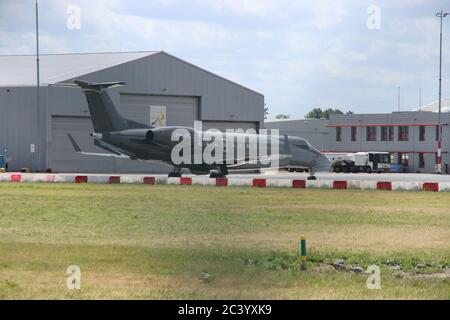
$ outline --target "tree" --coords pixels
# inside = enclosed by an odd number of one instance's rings
[[[264,106],[264,119],[267,120],[269,115],[269,108],[266,103]]]
[[[290,119],[290,115],[282,114],[280,114],[276,116],[275,119],[278,119],[282,120],[286,119]]]
[[[308,113],[305,117],[305,118],[310,119],[325,119],[329,120],[331,115],[339,114],[343,114],[345,113],[338,109],[334,109],[330,108],[322,110],[321,108],[314,108],[313,110]],[[346,113],[349,114],[355,114],[351,111],[350,111]]]

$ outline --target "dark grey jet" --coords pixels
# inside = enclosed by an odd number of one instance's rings
[[[172,136],[175,130],[181,130],[188,133],[190,139],[199,138],[201,153],[213,140],[206,143],[202,137],[210,135],[210,131],[200,132],[190,127],[154,127],[127,119],[120,115],[106,90],[109,88],[126,85],[122,82],[94,83],[76,80],[73,82],[81,88],[85,94],[95,132],[91,134],[95,145],[109,152],[107,153],[91,153],[83,152],[70,134],[68,136],[72,145],[77,153],[88,155],[125,158],[127,159],[165,163],[173,166],[174,170],[170,173],[168,177],[180,177],[183,168],[187,169],[194,174],[211,174],[212,178],[225,177],[230,170],[247,170],[273,167],[273,160],[277,160],[277,168],[304,168],[309,169],[311,181],[315,179],[314,174],[320,171],[330,171],[331,165],[328,159],[324,156],[307,141],[299,137],[283,136],[262,136],[257,134],[237,133],[223,133],[223,157],[221,163],[206,163],[203,159],[199,162],[175,164],[172,159],[172,150],[181,140],[172,141]],[[250,157],[249,145],[248,141],[252,139],[267,141],[267,156]],[[245,155],[232,155],[231,159],[227,151],[227,139],[232,139],[234,145],[234,139],[238,140],[244,138]],[[190,150],[194,160],[195,145]]]

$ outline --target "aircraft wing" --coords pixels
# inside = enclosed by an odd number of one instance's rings
[[[126,155],[118,153],[112,150],[108,150],[114,153],[95,153],[83,152],[71,134],[67,133],[67,135],[76,153],[78,153],[84,155],[92,156],[107,157],[111,158],[111,157],[115,158],[130,159],[130,157]]]
[[[257,159],[249,159],[238,161],[236,164],[232,165],[227,165],[228,168],[236,168],[241,166],[250,165],[257,165],[261,163],[259,162],[265,162],[277,160],[280,161],[290,159],[292,158],[292,155],[288,154],[279,154],[281,155],[276,155],[261,157]]]

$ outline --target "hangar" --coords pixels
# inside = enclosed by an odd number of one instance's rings
[[[75,79],[98,82],[125,81],[127,86],[111,89],[110,94],[113,101],[125,117],[150,125],[152,114],[157,110],[164,110],[166,126],[193,126],[194,121],[201,120],[204,128],[226,129],[231,128],[254,129],[258,130],[263,126],[264,116],[264,98],[262,94],[226,79],[162,51],[148,52],[70,54],[42,55],[40,62],[40,76],[41,80],[39,109],[37,105],[36,68],[36,57],[31,55],[13,56],[0,56],[0,147],[6,150],[11,172],[26,167],[34,171],[43,171],[51,169],[56,172],[68,172],[130,173],[147,172],[162,173],[169,172],[171,168],[162,164],[148,163],[111,158],[84,156],[74,153],[66,134],[70,132],[86,152],[105,152],[94,145],[90,135],[93,130],[85,97],[81,90],[58,86],[62,83],[68,83]]]

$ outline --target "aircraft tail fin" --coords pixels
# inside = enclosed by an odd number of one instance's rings
[[[116,107],[108,94],[107,89],[125,85],[125,82],[118,82],[96,83],[78,80],[74,80],[74,83],[82,89],[86,97],[95,132],[101,133],[119,131],[130,129],[143,128],[147,128],[148,126],[127,119],[120,115]]]

